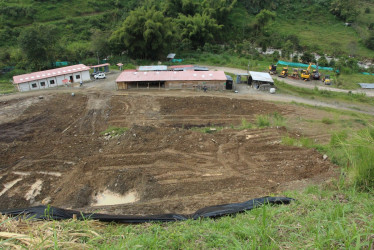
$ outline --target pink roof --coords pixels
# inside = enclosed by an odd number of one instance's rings
[[[34,81],[58,76],[70,74],[83,71],[89,70],[90,68],[82,64],[78,64],[80,65],[76,65],[59,68],[48,70],[30,73],[21,75],[13,76],[13,80],[14,84],[18,84],[21,83]]]
[[[174,66],[169,66],[170,69],[179,68],[190,68],[195,66],[193,65],[172,65]]]
[[[148,72],[133,72],[124,71],[120,75],[116,80],[116,82],[140,82],[144,81],[145,82],[150,81],[148,82],[155,81],[204,81],[204,80],[208,81],[215,80],[226,81],[227,79],[224,71],[178,71],[180,72],[174,71],[170,71]]]
[[[110,64],[109,63],[105,63],[105,64],[96,65],[92,66],[90,66],[90,68],[94,68],[101,67],[110,66]]]

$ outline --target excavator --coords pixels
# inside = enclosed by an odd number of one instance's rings
[[[313,80],[320,80],[321,75],[318,70],[318,63],[316,64],[316,68],[317,69],[313,70],[312,74],[313,78]]]
[[[311,66],[312,64],[310,63],[308,68],[305,70],[301,70],[301,79],[305,81],[307,81],[311,80],[312,76],[311,71]]]
[[[277,73],[277,65],[270,65],[269,68],[269,74],[272,75],[276,75]]]
[[[282,69],[280,76],[279,74],[278,77],[285,78],[288,76],[288,65],[287,67],[283,67],[283,71]]]
[[[293,68],[293,70],[292,75],[287,76],[290,77],[290,78],[298,80],[300,78],[299,73],[299,69],[297,68]]]

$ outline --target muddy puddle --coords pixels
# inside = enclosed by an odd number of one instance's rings
[[[94,198],[94,202],[91,206],[105,206],[112,205],[127,204],[136,202],[139,200],[137,192],[135,191],[128,192],[127,194],[123,195],[116,193],[113,192],[109,190],[104,190],[106,191],[97,194]]]

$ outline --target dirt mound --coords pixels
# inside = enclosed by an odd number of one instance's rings
[[[70,96],[63,94],[51,96],[46,100],[35,103],[29,107],[16,119],[0,125],[0,152],[2,160],[0,167],[0,209],[15,208],[47,203],[66,208],[80,208],[86,211],[104,211],[114,213],[145,214],[175,212],[188,213],[209,205],[232,202],[238,202],[255,197],[267,195],[295,186],[299,187],[312,182],[320,182],[334,175],[333,166],[314,150],[280,145],[281,137],[288,132],[283,128],[274,128],[247,130],[225,129],[219,132],[203,133],[188,129],[188,126],[222,125],[228,127],[239,124],[243,118],[251,121],[259,114],[279,113],[285,115],[296,111],[265,102],[214,97],[198,97],[114,96],[95,94]],[[111,125],[130,128],[124,135],[109,137],[99,133]],[[99,206],[108,202],[101,202],[106,195],[123,202],[112,206]]]

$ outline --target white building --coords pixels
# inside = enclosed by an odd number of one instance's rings
[[[90,80],[90,75],[89,70],[90,68],[82,64],[78,64],[80,65],[76,65],[59,68],[43,71],[26,74],[15,76],[13,78],[13,84],[17,85],[17,87],[20,92],[34,90],[43,89],[53,87],[62,86],[60,85],[70,84],[75,82],[86,81]]]

